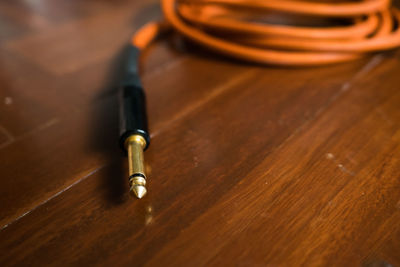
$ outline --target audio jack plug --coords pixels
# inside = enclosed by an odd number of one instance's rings
[[[146,177],[144,165],[144,158],[143,153],[149,145],[150,141],[150,136],[148,132],[145,99],[145,94],[139,78],[138,67],[139,49],[134,46],[130,45],[128,49],[127,58],[124,73],[124,77],[121,84],[119,93],[120,95],[120,145],[122,149],[128,156],[129,168],[129,176],[130,194],[140,199],[147,193],[146,184]]]
[[[145,185],[146,187],[146,178],[144,168],[143,150],[146,145],[146,140],[140,135],[135,134],[130,136],[126,141],[126,145],[128,153],[129,169],[129,177],[130,193],[140,199],[145,195],[147,191]]]

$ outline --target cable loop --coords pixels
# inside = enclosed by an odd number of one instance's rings
[[[347,61],[359,58],[367,54],[396,48],[400,46],[400,15],[398,9],[391,7],[391,0],[340,1],[326,1],[322,2],[297,0],[161,0],[162,8],[166,21],[162,23],[150,23],[141,29],[133,38],[133,44],[141,48],[146,47],[160,32],[171,28],[191,40],[216,52],[228,56],[247,61],[264,64],[283,65],[319,65]],[[332,22],[328,25],[321,25],[321,20]],[[306,26],[301,25],[302,22],[308,22]]]

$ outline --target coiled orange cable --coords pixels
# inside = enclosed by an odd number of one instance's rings
[[[400,12],[392,5],[390,0],[338,1],[272,0],[161,0],[162,8],[166,21],[149,23],[139,30],[132,39],[132,43],[140,49],[146,48],[159,33],[171,28],[191,40],[219,53],[239,59],[256,63],[280,65],[319,65],[346,61],[356,59],[370,53],[397,48],[400,44]],[[301,26],[261,22],[264,17],[273,14],[283,14],[295,17],[308,18],[315,22],[315,26]],[[322,18],[329,18],[336,22],[330,26],[320,26],[316,23]],[[349,23],[343,26],[337,24],[338,19]]]

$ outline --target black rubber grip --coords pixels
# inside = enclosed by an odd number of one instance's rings
[[[140,81],[138,71],[138,62],[139,50],[132,45],[127,56],[124,78],[121,84],[119,93],[120,109],[120,145],[123,150],[126,150],[125,146],[125,142],[128,137],[135,134],[143,136],[146,141],[146,149],[150,142],[150,136],[148,131],[145,94]]]

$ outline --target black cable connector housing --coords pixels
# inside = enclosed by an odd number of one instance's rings
[[[120,145],[123,151],[126,151],[125,143],[127,138],[133,135],[141,135],[146,141],[146,145],[145,149],[147,148],[150,142],[150,136],[148,132],[145,95],[139,76],[138,64],[139,58],[139,49],[131,44],[128,50],[122,83],[121,83],[119,92],[120,110]]]

